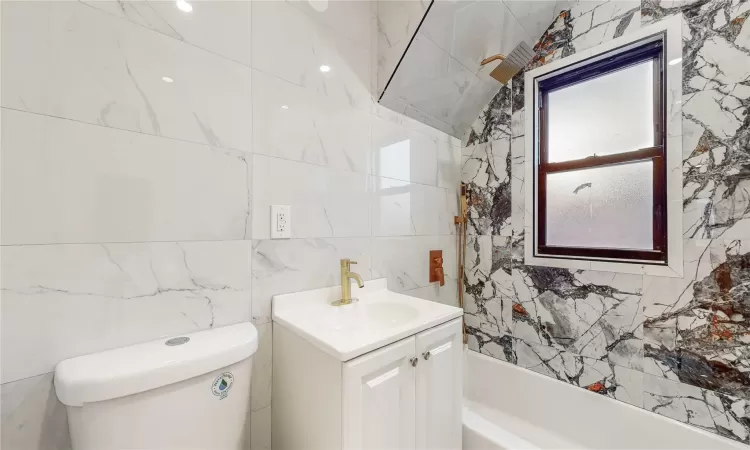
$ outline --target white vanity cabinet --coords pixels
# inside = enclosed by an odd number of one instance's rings
[[[278,323],[274,323],[274,353],[272,410],[273,450],[312,449],[402,449],[461,449],[462,381],[462,332],[460,318],[440,324],[347,361],[340,361]]]

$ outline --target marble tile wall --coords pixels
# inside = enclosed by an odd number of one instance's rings
[[[387,276],[391,288],[434,301],[457,304],[456,237],[453,224],[461,162],[460,141],[408,117],[381,107],[375,102],[378,39],[375,2],[331,0],[322,13],[304,1],[192,1],[193,11],[185,14],[171,2],[134,1],[58,2],[1,2],[2,150],[0,157],[2,282],[1,340],[2,449],[69,449],[65,409],[56,399],[52,382],[55,364],[62,359],[171,335],[251,320],[260,332],[260,346],[254,361],[248,449],[271,449],[272,295],[339,284],[338,259],[348,257],[359,261],[355,270],[366,280]],[[270,204],[292,205],[292,239],[270,241]],[[442,289],[427,280],[428,250],[443,249],[447,283]]]
[[[524,89],[522,72],[487,105],[465,137],[462,150],[462,179],[471,189],[469,237],[465,278],[465,318],[468,326],[470,348],[548,376],[750,445],[750,324],[746,288],[749,226],[745,175],[750,141],[748,68],[750,64],[750,4],[737,0],[671,0],[559,2],[559,13],[536,44],[532,68],[579,52],[671,15],[683,16],[683,80],[684,268],[684,279],[523,265],[524,173]]]

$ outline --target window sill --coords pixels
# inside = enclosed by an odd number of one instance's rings
[[[669,265],[659,265],[639,263],[628,263],[613,261],[597,261],[581,259],[567,258],[553,258],[533,256],[531,247],[527,246],[525,250],[524,261],[524,265],[549,267],[579,270],[588,270],[645,275],[661,277],[668,277],[681,278],[683,275],[682,258],[680,257],[675,262]],[[679,253],[681,257],[681,247]]]

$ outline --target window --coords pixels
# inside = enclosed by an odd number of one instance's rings
[[[682,131],[667,130],[667,108],[672,115],[679,104],[673,95],[667,95],[673,87],[667,80],[670,58],[666,51],[669,25],[665,24],[659,32],[631,37],[627,42],[613,42],[598,53],[595,48],[526,73],[526,86],[534,87],[527,94],[527,175],[534,183],[527,183],[527,217],[527,231],[534,231],[530,241],[527,236],[526,254],[531,264],[546,265],[555,260],[591,261],[606,270],[606,263],[676,267],[679,263],[681,274],[681,211],[668,205],[681,197],[681,192],[668,192],[668,186],[675,186],[673,177],[681,178],[681,174],[670,174],[670,164],[681,164],[681,146],[668,138],[670,134],[678,137]],[[677,236],[669,237],[669,228],[676,229]],[[551,265],[566,267],[565,263]]]

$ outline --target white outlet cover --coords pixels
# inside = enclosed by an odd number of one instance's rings
[[[271,205],[271,216],[270,233],[271,239],[286,239],[291,238],[291,208],[287,205]]]

